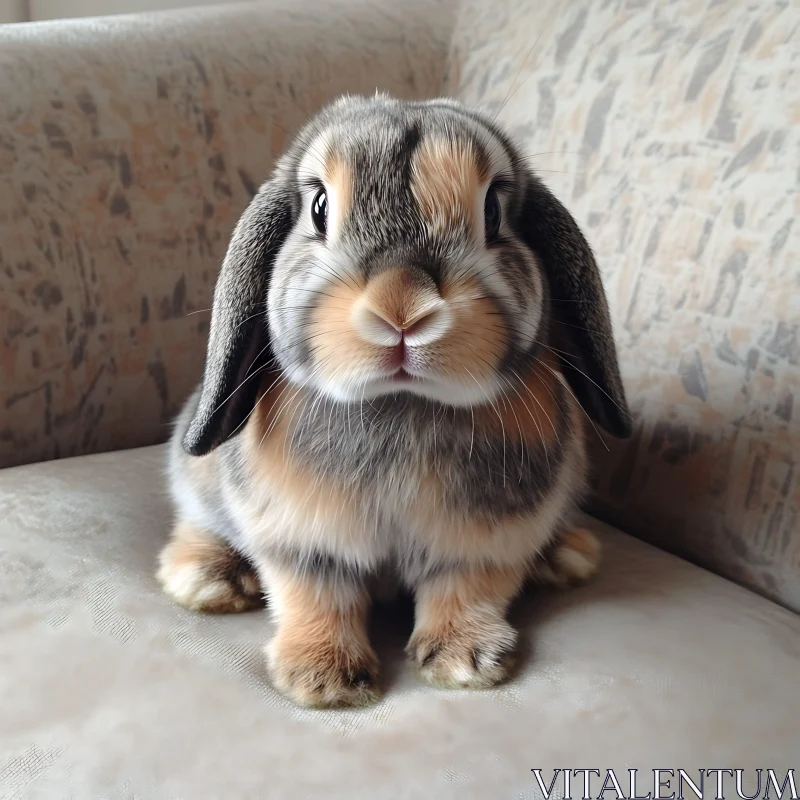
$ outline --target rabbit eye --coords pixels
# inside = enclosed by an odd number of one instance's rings
[[[501,220],[501,206],[497,195],[497,191],[494,187],[490,187],[486,194],[484,211],[485,219],[485,236],[487,244],[493,242],[498,237]]]
[[[327,228],[327,214],[328,210],[327,195],[324,188],[320,188],[313,199],[311,210],[312,216],[312,221],[317,232],[321,235],[325,235]]]

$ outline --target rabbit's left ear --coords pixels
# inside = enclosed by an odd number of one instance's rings
[[[632,426],[618,365],[608,305],[600,274],[591,250],[573,217],[537,177],[531,177],[520,211],[519,228],[523,238],[538,257],[548,283],[551,314],[549,342],[576,397],[593,420],[614,436],[624,438],[631,435]]]
[[[233,234],[215,288],[205,368],[198,406],[183,440],[183,448],[191,455],[205,455],[233,435],[242,427],[254,405],[262,373],[273,357],[267,323],[267,295],[274,261],[292,225],[291,195],[286,187],[274,180],[263,185],[243,214]]]

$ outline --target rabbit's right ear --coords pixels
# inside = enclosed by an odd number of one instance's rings
[[[290,189],[274,180],[263,185],[242,216],[234,232],[215,287],[209,339],[201,393],[197,409],[183,440],[183,448],[191,455],[206,455],[240,429],[253,407],[260,382],[259,376],[272,358],[267,317],[267,297],[273,263],[292,225],[293,214]]]

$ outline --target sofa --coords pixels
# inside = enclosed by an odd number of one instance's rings
[[[736,797],[735,769],[747,796],[764,796],[767,768],[782,778],[800,765],[800,212],[800,6],[780,0],[572,0],[308,0],[266,2],[103,18],[0,26],[0,698],[0,798],[539,798],[557,769],[615,771],[628,797],[628,770],[639,770],[638,793],[654,792],[654,769],[668,798],[681,768],[696,782],[705,770],[722,769],[723,793],[705,773],[705,796]],[[582,520],[604,543],[601,571],[587,586],[561,591],[531,587],[510,610],[521,636],[518,671],[509,683],[487,691],[442,691],[418,683],[403,655],[412,617],[404,604],[379,607],[372,622],[386,696],[372,708],[336,711],[300,710],[277,694],[267,681],[262,651],[270,625],[267,611],[217,617],[185,612],[162,594],[154,577],[156,558],[171,526],[163,447],[172,420],[201,375],[214,281],[233,226],[294,130],[325,102],[343,93],[373,93],[377,87],[400,97],[452,96],[490,112],[526,149],[531,165],[580,222],[603,270],[635,432],[629,441],[593,434],[593,483]],[[571,797],[585,796],[582,776],[574,775]],[[592,773],[590,796],[606,795]],[[552,797],[569,796],[558,777]]]

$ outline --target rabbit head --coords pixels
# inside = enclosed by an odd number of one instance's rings
[[[205,372],[199,406],[183,441],[187,452],[204,455],[239,430],[253,406],[263,372],[276,371],[290,381],[342,403],[357,403],[382,395],[409,393],[453,407],[487,403],[506,390],[536,357],[545,352],[556,357],[572,391],[591,418],[614,435],[627,436],[630,428],[602,283],[591,251],[573,218],[527,167],[518,149],[493,122],[453,101],[402,102],[379,96],[370,99],[345,97],[322,111],[302,130],[237,224],[216,286]]]

